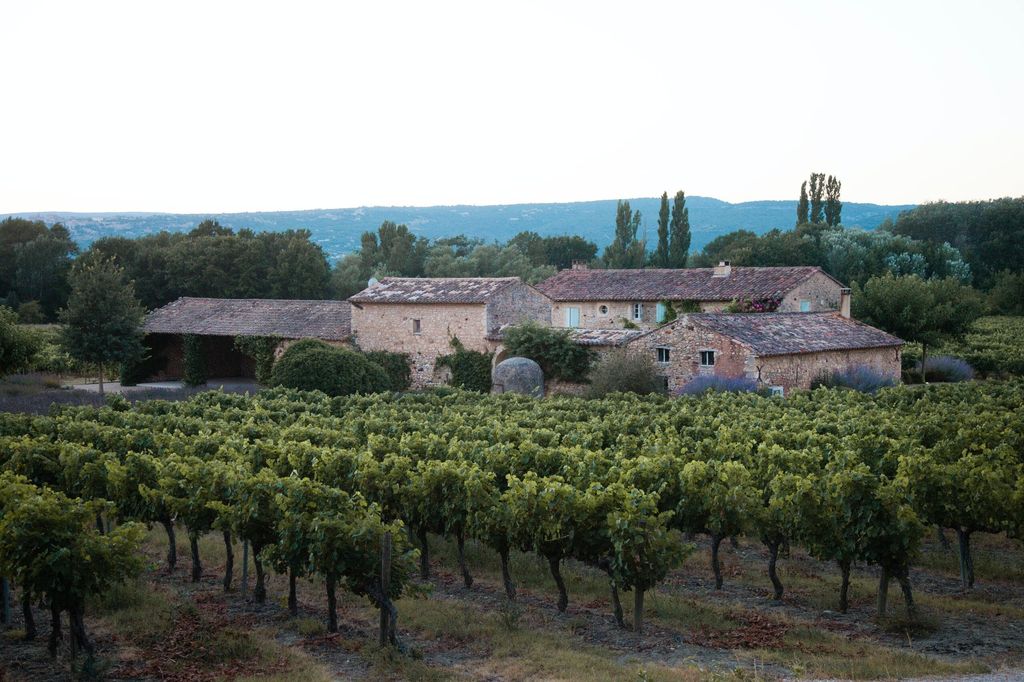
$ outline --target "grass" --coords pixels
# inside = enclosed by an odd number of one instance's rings
[[[820,613],[837,608],[839,569],[810,559],[798,548],[779,564],[788,595],[784,606],[766,616],[779,635],[778,644],[754,638],[750,648],[730,648],[729,638],[743,633],[760,609],[757,592],[769,603],[769,587],[761,548],[754,540],[742,539],[739,552],[725,546],[726,592],[713,592],[705,542],[670,579],[648,594],[645,618],[653,632],[668,633],[650,647],[638,648],[632,634],[611,629],[607,578],[600,571],[569,561],[563,568],[570,595],[570,615],[559,615],[554,608],[556,592],[546,564],[530,554],[513,554],[511,572],[524,598],[511,608],[501,598],[499,561],[493,552],[473,542],[467,544],[467,561],[479,585],[470,593],[438,586],[429,598],[404,598],[398,602],[400,629],[412,655],[378,648],[372,634],[377,613],[362,599],[341,597],[341,621],[364,633],[326,639],[319,580],[300,580],[300,600],[321,610],[292,619],[283,616],[284,581],[276,576],[269,585],[273,616],[254,628],[231,626],[196,642],[199,663],[212,669],[222,666],[240,667],[250,680],[331,679],[340,676],[329,664],[332,655],[343,655],[371,679],[443,680],[464,678],[658,680],[761,679],[789,669],[795,676],[877,679],[906,676],[967,674],[987,670],[983,661],[942,659],[915,651],[917,640],[951,625],[950,617],[969,614],[1024,620],[1024,609],[982,589],[956,597],[916,589],[920,616],[907,620],[899,590],[890,591],[890,617],[876,623],[873,611],[877,580],[872,570],[855,566],[851,588],[851,614],[838,622],[860,625],[832,633],[816,623]],[[167,605],[165,587],[143,582],[115,589],[96,605],[97,612],[120,631],[131,630],[140,641],[152,641],[174,630],[175,621],[196,608],[191,596],[211,589],[211,579],[223,569],[224,547],[220,534],[210,534],[199,541],[206,582],[196,586],[187,581],[189,560],[187,536],[178,533],[179,567],[171,580],[179,603]],[[454,543],[431,537],[431,559],[437,575],[450,574],[459,585]],[[978,553],[1000,552],[1011,561],[1024,552],[1004,538],[985,538],[978,541]],[[157,527],[150,534],[146,549],[158,570],[162,569],[167,539]],[[935,572],[954,580],[956,573],[941,567],[943,549],[929,538],[921,562],[941,568]],[[668,653],[672,635],[696,653],[690,657]],[[305,646],[278,642],[275,628],[300,635]],[[622,601],[627,623],[632,617],[632,594],[624,593]],[[235,543],[236,588],[241,574],[241,546]],[[979,564],[978,582],[992,579]]]

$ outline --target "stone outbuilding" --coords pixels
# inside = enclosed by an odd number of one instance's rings
[[[764,310],[782,312],[817,312],[831,310],[849,310],[849,290],[819,267],[733,267],[726,261],[713,268],[661,269],[591,269],[582,264],[559,272],[536,286],[552,300],[551,325],[594,329],[634,327],[649,330],[671,318],[669,306],[677,313],[721,311],[734,301],[745,301]]]
[[[225,299],[183,297],[147,314],[143,327],[150,358],[147,364],[152,379],[180,379],[183,374],[183,336],[192,334],[201,338],[207,376],[221,378],[255,376],[254,360],[233,348],[236,336],[261,336],[276,337],[282,340],[281,348],[298,339],[314,338],[336,345],[346,344],[351,336],[350,305],[347,301],[326,300]]]
[[[814,380],[825,373],[863,367],[899,381],[903,341],[883,331],[853,320],[837,312],[817,313],[758,313],[736,314],[717,313],[689,314],[629,341],[627,347],[650,355],[662,370],[669,390],[675,392],[696,376],[709,375],[727,378],[748,378],[778,394],[784,395],[795,389],[808,389]]]
[[[501,351],[501,329],[530,320],[547,326],[551,318],[551,302],[545,295],[516,277],[492,278],[417,278],[385,277],[349,298],[352,308],[351,326],[355,344],[365,351],[381,350],[408,354],[412,365],[412,387],[418,388],[445,383],[446,377],[436,367],[436,358],[453,353],[452,341],[456,338],[466,349],[484,352]]]

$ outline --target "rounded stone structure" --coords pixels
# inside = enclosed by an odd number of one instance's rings
[[[516,393],[536,397],[544,397],[544,379],[543,372],[539,364],[530,359],[521,357],[511,357],[497,364],[492,371],[492,393]]]

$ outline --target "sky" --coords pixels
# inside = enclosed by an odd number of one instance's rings
[[[836,174],[843,182],[843,200],[893,204],[1024,196],[1024,2],[865,1],[859,2],[442,2],[95,2],[35,0],[0,4],[0,213],[46,211],[152,211],[208,213],[372,206],[553,202],[654,196],[677,190],[732,201],[795,199],[801,182],[812,171]]]

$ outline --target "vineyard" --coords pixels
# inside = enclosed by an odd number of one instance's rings
[[[93,651],[85,607],[143,569],[146,528],[158,528],[165,537],[165,569],[178,565],[178,533],[187,536],[191,581],[204,578],[202,549],[218,538],[223,591],[237,591],[236,562],[253,558],[255,605],[273,602],[271,574],[284,577],[288,613],[299,614],[299,583],[320,589],[327,633],[339,632],[338,594],[352,595],[379,611],[382,643],[407,656],[414,650],[403,628],[403,604],[429,590],[437,562],[430,549],[450,551],[462,591],[474,592],[474,566],[495,562],[501,598],[487,601],[491,615],[503,614],[543,581],[550,587],[544,607],[554,614],[570,612],[580,572],[604,585],[607,622],[642,643],[664,631],[664,606],[658,601],[656,621],[645,623],[648,602],[698,563],[707,566],[716,592],[729,587],[722,555],[737,546],[763,546],[765,603],[787,604],[791,596],[779,562],[799,552],[838,577],[828,608],[841,614],[851,608],[851,584],[865,574],[875,581],[874,610],[878,619],[914,623],[920,616],[914,580],[924,543],[951,542],[963,595],[975,587],[976,536],[997,537],[1018,549],[1024,534],[1024,383],[1013,381],[884,390],[875,396],[825,388],[784,400],[736,393],[680,398],[622,396],[598,400],[563,398],[543,400],[455,392],[334,398],[272,389],[251,397],[210,392],[181,403],[111,401],[105,408],[68,407],[48,417],[3,414],[0,421],[0,568],[23,614],[26,638],[35,636],[33,606],[50,613],[49,648],[55,652],[63,640],[61,617],[66,613],[72,650]],[[891,584],[901,603],[890,603]]]

